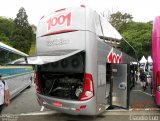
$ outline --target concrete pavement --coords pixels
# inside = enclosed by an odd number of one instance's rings
[[[15,115],[11,114],[3,114],[0,118],[3,121],[139,121],[143,120],[150,121],[159,121],[160,119],[160,111],[125,111],[120,110],[122,111],[107,111],[104,113],[98,116],[79,116],[69,115],[61,113],[60,113],[53,111],[41,112],[43,113],[38,112],[25,114],[19,114]]]
[[[155,106],[153,98],[150,93],[150,89],[149,85],[147,89],[144,93],[141,89],[139,81],[134,88],[132,90],[130,94],[130,110],[118,109],[107,110],[106,112],[101,115],[97,116],[77,116],[69,115],[50,110],[39,106],[36,100],[35,88],[35,84],[32,85],[31,88],[25,90],[12,100],[11,105],[7,107],[3,110],[2,115],[0,118],[0,121],[133,121],[142,121],[140,120],[153,121],[160,120],[160,110]]]

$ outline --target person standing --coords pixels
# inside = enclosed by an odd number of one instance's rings
[[[2,80],[2,76],[0,74],[0,115],[2,111],[2,110],[5,104],[7,107],[10,103],[10,94],[9,89],[7,84],[8,83]]]
[[[142,70],[141,68],[139,77],[141,82],[141,86],[144,91],[146,90],[146,86],[147,78],[146,73],[145,75],[143,68]]]

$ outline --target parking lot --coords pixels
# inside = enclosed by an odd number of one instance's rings
[[[142,118],[150,119],[155,120],[160,119],[160,112],[159,110],[154,103],[154,101],[150,94],[150,89],[148,85],[148,89],[145,92],[141,91],[140,85],[138,82],[136,85],[132,90],[130,94],[131,99],[130,100],[130,109],[128,110],[117,108],[111,110],[107,110],[106,112],[99,116],[77,116],[69,115],[50,110],[43,107],[39,106],[36,99],[35,88],[35,84],[33,83],[31,87],[27,89],[22,92],[11,101],[11,105],[7,107],[5,107],[2,113],[1,120],[6,121],[11,120],[22,121],[33,121],[31,120],[38,121],[45,121],[43,120],[52,121],[50,120],[59,121],[82,121],[80,120],[87,121],[93,120],[98,121],[117,121],[122,120],[126,121],[131,120],[135,120],[137,118],[141,119]]]

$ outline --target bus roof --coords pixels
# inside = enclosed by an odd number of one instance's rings
[[[2,49],[16,54],[23,56],[28,56],[28,55],[12,47],[5,44],[4,43],[0,42],[0,49]]]
[[[60,32],[73,31],[75,30],[90,31],[97,34],[99,36],[103,36],[107,38],[111,38],[117,40],[121,40],[122,38],[122,37],[119,33],[104,17],[100,15],[95,11],[87,7],[76,7],[78,8],[61,9],[48,15],[42,17],[37,28],[37,37],[45,36],[53,34]]]

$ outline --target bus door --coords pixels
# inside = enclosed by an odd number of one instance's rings
[[[129,109],[129,89],[130,91],[129,84],[130,80],[128,79],[130,79],[129,75],[130,77],[129,65],[125,64],[112,64],[112,95],[111,93],[112,98],[112,100],[111,98],[112,104],[110,105],[115,106],[117,106],[122,108]]]
[[[107,63],[106,66],[106,100],[107,102],[110,106],[111,109],[112,101],[112,92],[113,88],[112,90],[113,85],[112,87],[113,83],[113,79],[111,78],[113,78],[112,73],[112,64],[111,63]]]

